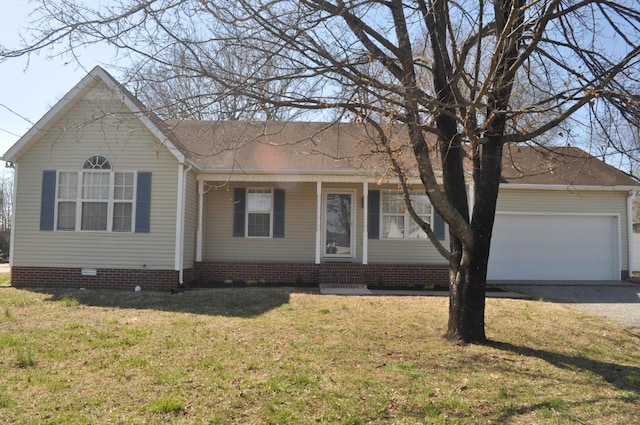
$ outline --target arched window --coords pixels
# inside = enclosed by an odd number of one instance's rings
[[[101,155],[93,155],[84,161],[82,168],[79,172],[60,171],[58,175],[57,206],[57,230],[107,231],[120,232],[129,232],[133,231],[136,173],[132,171],[114,171],[108,158]]]
[[[110,161],[105,157],[101,155],[94,155],[89,158],[85,161],[83,165],[83,169],[88,170],[86,169],[95,170],[110,170],[112,169]]]

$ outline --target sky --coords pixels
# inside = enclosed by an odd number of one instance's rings
[[[48,59],[45,54],[35,56],[10,59],[0,63],[0,124],[0,157],[23,135],[59,100],[95,66],[100,65],[108,69],[108,63],[113,57],[113,52],[107,47],[98,46],[80,52],[80,65],[76,62],[66,63],[69,59],[59,58]],[[15,47],[19,41],[19,30],[29,25],[29,13],[33,6],[28,4],[27,0],[4,1],[0,17],[0,44],[6,47]]]

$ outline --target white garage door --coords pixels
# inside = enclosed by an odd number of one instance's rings
[[[620,280],[619,262],[618,216],[553,215],[503,214],[497,213],[494,229],[488,272],[488,280]]]

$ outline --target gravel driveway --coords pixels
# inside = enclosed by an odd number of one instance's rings
[[[505,285],[510,291],[523,294],[535,299],[564,303],[575,309],[592,314],[601,316],[618,323],[631,330],[640,331],[640,284],[624,282],[603,282],[565,283],[544,282],[544,284],[527,284]]]

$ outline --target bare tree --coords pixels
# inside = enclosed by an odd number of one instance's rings
[[[4,255],[8,253],[10,248],[11,222],[13,207],[13,172],[10,170],[4,170],[0,175],[0,253]]]
[[[208,120],[270,120],[285,121],[294,118],[296,112],[289,108],[268,104],[244,95],[241,89],[231,89],[199,72],[192,72],[193,63],[183,48],[173,51],[172,67],[156,64],[155,62],[143,61],[124,70],[124,81],[130,81],[130,89],[144,104],[153,106],[157,115],[164,119],[180,120],[185,119]],[[277,57],[270,62],[264,63],[259,71],[264,81],[262,90],[269,93],[273,99],[280,99],[281,95],[292,88],[291,80],[271,80],[267,78],[277,66]],[[251,69],[252,65],[251,51],[241,54],[239,50],[228,51],[218,51],[218,60],[225,64],[225,69]]]
[[[414,1],[392,0],[121,0],[94,7],[72,0],[40,0],[35,30],[27,44],[19,49],[2,49],[2,57],[19,56],[51,47],[63,55],[86,43],[107,42],[160,70],[179,69],[182,76],[209,81],[216,88],[211,99],[237,94],[257,104],[311,111],[331,112],[334,117],[365,123],[375,130],[369,142],[372,150],[384,151],[403,185],[408,173],[417,172],[434,207],[450,226],[450,247],[443,247],[425,222],[414,212],[405,186],[405,200],[412,215],[450,264],[450,299],[448,339],[465,342],[485,342],[484,321],[486,273],[500,177],[503,145],[533,141],[589,116],[585,111],[606,107],[615,109],[627,122],[638,116],[640,97],[632,82],[640,79],[640,17],[637,0],[418,0]],[[466,157],[473,162],[474,203],[470,211],[463,165]],[[391,127],[404,126],[409,137],[402,146],[389,135]],[[234,52],[249,56],[248,66],[234,67]],[[405,150],[411,152],[416,161],[402,161]],[[443,169],[443,181],[439,183],[433,169]],[[175,63],[176,50],[185,60]],[[432,139],[439,153],[434,161]]]

